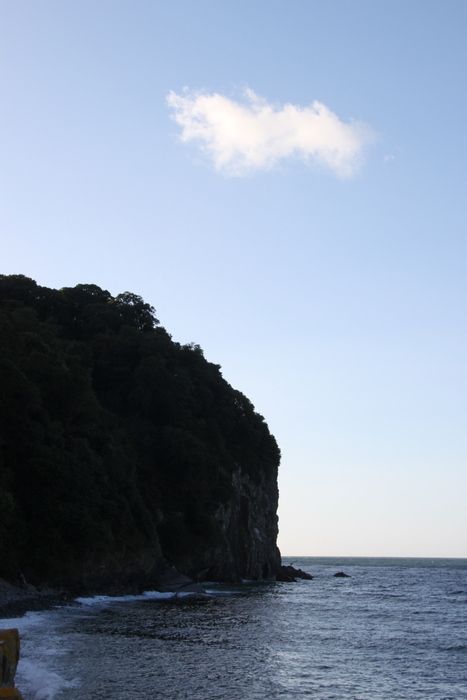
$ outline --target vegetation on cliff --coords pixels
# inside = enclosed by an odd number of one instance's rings
[[[115,297],[92,283],[56,290],[42,287],[22,275],[0,277],[0,576],[11,579],[23,575],[30,581],[55,580],[114,560],[120,567],[140,553],[155,552],[177,566],[187,552],[216,544],[220,533],[215,514],[232,497],[233,475],[239,464],[252,483],[275,482],[280,452],[264,421],[246,397],[223,380],[219,366],[206,361],[198,345],[180,345],[159,325],[154,309],[137,295],[126,292]]]

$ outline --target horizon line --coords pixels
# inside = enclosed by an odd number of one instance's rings
[[[344,559],[424,559],[454,559],[467,560],[467,555],[463,556],[458,555],[454,556],[444,556],[438,555],[434,556],[400,555],[338,555],[300,554],[281,554],[281,557],[292,558],[297,558]]]

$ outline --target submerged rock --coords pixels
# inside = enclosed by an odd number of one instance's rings
[[[340,571],[336,573],[335,572],[334,577],[341,578],[349,578],[350,576],[351,575],[344,573],[346,572]]]
[[[294,582],[298,579],[312,580],[313,576],[306,572],[291,565],[282,565],[279,570],[276,576],[276,580],[283,582]]]

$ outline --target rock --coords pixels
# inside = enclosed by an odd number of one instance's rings
[[[17,629],[6,629],[0,631],[0,688],[7,688],[14,687],[14,680],[19,657],[19,635]]]
[[[0,698],[8,698],[11,700],[23,700],[22,696],[16,688],[12,687],[10,688],[0,688]]]
[[[340,571],[336,573],[335,572],[334,577],[343,578],[348,578],[351,576],[342,571]]]
[[[294,582],[298,579],[312,580],[314,576],[300,569],[298,569],[291,565],[282,565],[276,575],[276,580],[283,582]]]
[[[269,474],[259,474],[255,480],[238,465],[232,474],[230,498],[218,505],[213,517],[215,537],[203,539],[198,536],[198,545],[187,552],[173,558],[172,563],[178,571],[188,576],[197,582],[209,581],[274,580],[277,571],[280,567],[280,553],[276,543],[278,529],[277,508],[278,503],[277,470],[273,471]]]

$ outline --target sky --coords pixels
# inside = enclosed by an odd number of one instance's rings
[[[467,557],[467,228],[467,92],[467,4],[462,0],[281,0],[51,1],[0,0],[0,274],[22,273],[51,288],[93,282],[115,294],[128,290],[143,296],[176,341],[200,343],[207,359],[221,365],[224,378],[247,395],[266,420],[281,447],[279,545],[284,555]]]

